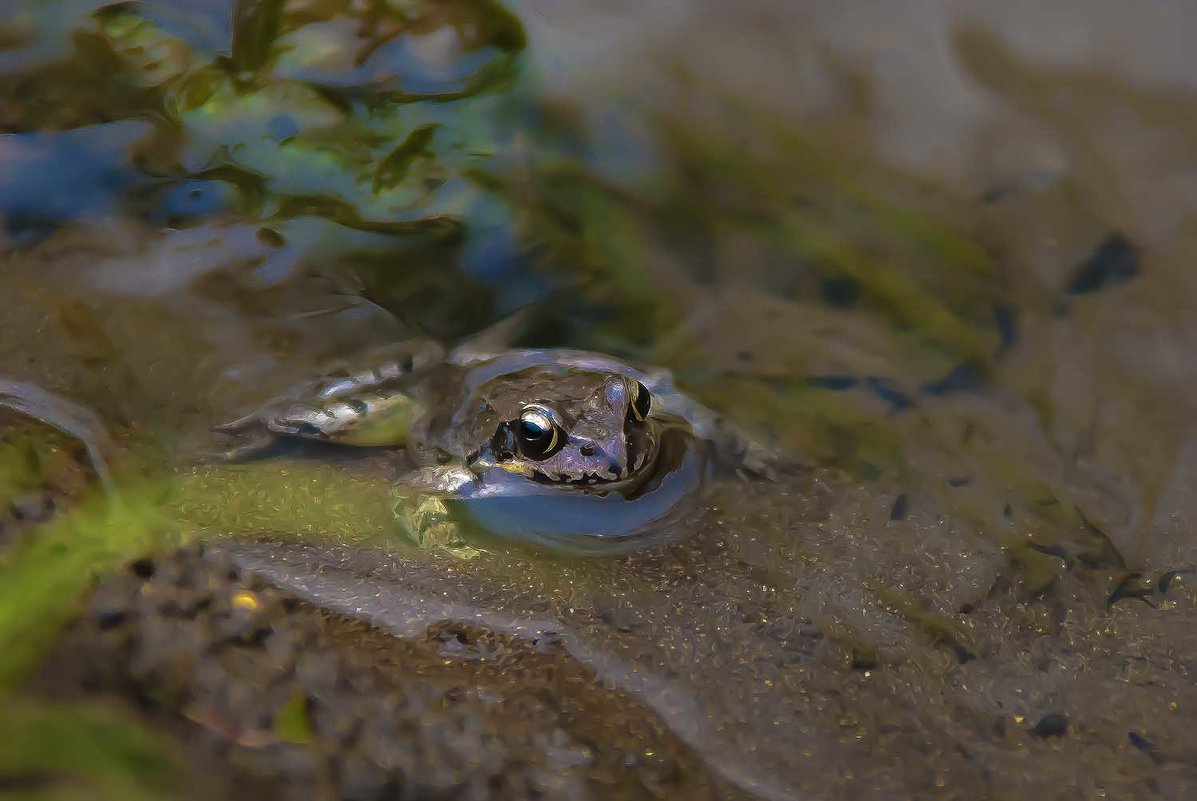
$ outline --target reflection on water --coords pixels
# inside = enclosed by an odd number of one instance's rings
[[[1071,13],[946,0],[912,16],[904,4],[748,4],[735,11],[699,3],[503,5],[497,2],[74,2],[0,3],[0,208],[0,374],[66,395],[96,411],[131,454],[152,441],[160,472],[178,471],[190,519],[246,540],[229,548],[246,564],[330,607],[367,616],[409,638],[447,617],[526,635],[550,631],[600,680],[642,700],[714,772],[752,796],[885,797],[903,793],[1050,795],[1069,789],[1184,798],[1197,784],[1183,710],[1197,701],[1184,670],[1195,643],[1189,572],[1197,561],[1194,278],[1197,122],[1186,9],[1152,3],[1135,14],[1080,5]],[[685,391],[819,469],[774,483],[721,480],[687,540],[620,557],[576,561],[490,541],[473,561],[387,543],[383,471],[344,463],[312,477],[284,459],[229,478],[187,471],[214,444],[207,427],[271,397],[328,360],[416,334],[452,341],[529,303],[535,312],[529,344],[589,348],[671,368]]]

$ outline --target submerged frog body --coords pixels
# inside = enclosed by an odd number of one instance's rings
[[[667,371],[640,369],[609,356],[576,350],[553,349],[482,352],[467,346],[445,356],[433,345],[416,343],[374,353],[363,370],[341,369],[305,385],[245,417],[216,429],[246,439],[230,456],[248,456],[284,436],[348,445],[404,447],[415,468],[398,483],[421,523],[416,528],[428,528],[428,510],[443,500],[473,501],[492,530],[502,518],[508,534],[554,544],[562,540],[624,544],[677,522],[682,509],[692,505],[715,461],[748,470],[759,470],[761,449],[720,421],[715,414],[676,390]],[[514,497],[525,501],[516,511],[495,501]]]

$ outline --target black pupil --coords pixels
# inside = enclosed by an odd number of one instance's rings
[[[640,382],[636,382],[636,392],[632,403],[639,418],[646,418],[650,412],[651,406],[651,398],[649,390]]]
[[[519,427],[520,437],[531,443],[538,444],[551,437],[551,429],[544,427],[534,420],[525,419],[520,421]]]

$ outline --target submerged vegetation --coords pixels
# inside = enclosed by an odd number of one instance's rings
[[[55,798],[87,797],[74,777],[120,799],[166,796],[172,759],[133,725],[101,709],[30,702],[19,692],[85,596],[104,575],[130,562],[199,540],[234,536],[405,551],[384,479],[308,461],[217,467],[196,456],[216,415],[354,347],[417,334],[451,342],[525,306],[533,310],[529,342],[600,350],[672,369],[687,392],[849,486],[896,498],[885,525],[902,526],[910,506],[951,524],[951,547],[970,553],[1000,552],[1004,572],[984,593],[1012,584],[1019,600],[1045,597],[1066,576],[1112,599],[1137,571],[1183,570],[1183,548],[1152,550],[1142,531],[1185,466],[1185,442],[1163,442],[1147,418],[1109,415],[1069,399],[1101,392],[1067,371],[1092,369],[1102,292],[1126,291],[1144,276],[1139,245],[1123,232],[1097,229],[1092,250],[1071,255],[1055,285],[1022,264],[972,213],[983,201],[928,186],[873,156],[872,143],[777,117],[740,100],[723,102],[724,123],[697,128],[663,107],[597,115],[544,95],[522,60],[530,41],[519,18],[499,0],[368,2],[321,0],[170,4],[60,0],[0,10],[0,191],[6,295],[3,332],[39,327],[39,344],[0,351],[0,371],[62,391],[102,414],[117,441],[111,493],[88,477],[77,440],[15,414],[0,421],[0,509],[17,509],[48,487],[60,503],[48,521],[0,520],[0,742],[0,798],[28,791]],[[987,647],[963,616],[979,601],[935,603],[916,582],[862,568],[842,594],[892,615],[964,664]],[[777,594],[786,613],[819,623],[853,670],[881,663],[885,633],[839,618],[783,582],[796,576],[750,549],[734,567]],[[962,39],[977,79],[1001,88],[992,64],[1019,78],[1010,92],[1033,112],[1042,87],[1003,50],[976,31]],[[1149,468],[1098,466],[1102,425],[1120,445],[1160,441]],[[45,272],[28,254],[51,262],[79,236],[88,263]],[[311,739],[299,701],[279,721],[293,743]],[[1114,371],[1129,405],[1159,393]],[[479,559],[475,571],[492,579],[503,567]],[[1063,183],[1044,193],[1048,205],[1073,191]],[[795,566],[815,558],[783,545]]]

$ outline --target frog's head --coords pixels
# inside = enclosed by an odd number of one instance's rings
[[[555,396],[537,397],[512,405],[499,424],[491,442],[490,455],[502,469],[523,475],[539,483],[569,485],[602,485],[626,481],[654,463],[658,443],[656,431],[649,418],[652,408],[652,399],[649,389],[635,379],[615,374],[592,374],[584,377],[574,375],[569,392],[555,392]]]

